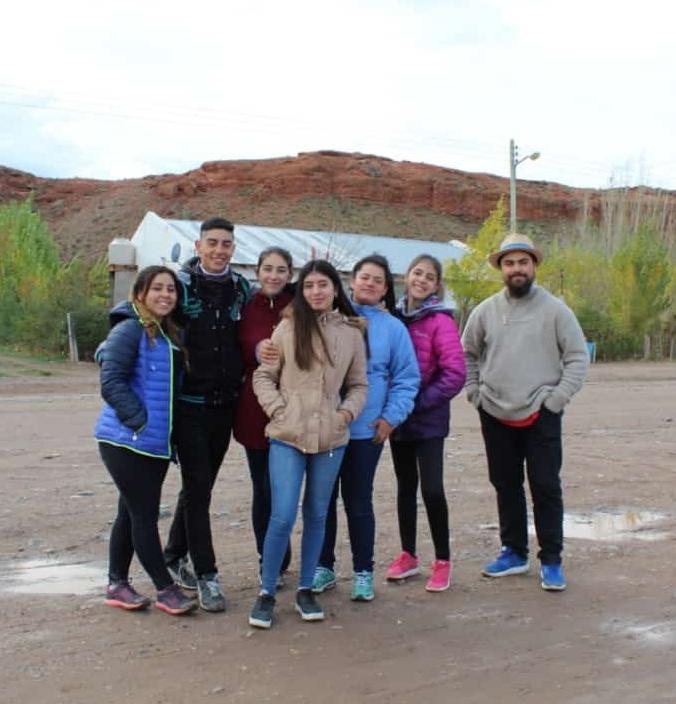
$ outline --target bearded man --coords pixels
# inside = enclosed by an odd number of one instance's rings
[[[513,233],[504,239],[498,251],[488,257],[490,264],[501,271],[505,288],[482,302],[471,313],[462,337],[467,369],[466,389],[468,400],[478,409],[485,446],[490,482],[496,490],[502,548],[500,554],[481,571],[484,576],[495,578],[526,573],[529,569],[527,512],[524,485],[524,464],[532,496],[535,529],[539,547],[541,588],[559,592],[567,587],[561,557],[563,549],[563,501],[560,474],[562,463],[561,425],[564,407],[583,384],[589,360],[584,335],[574,314],[561,300],[534,283],[537,269],[545,257],[528,236]]]

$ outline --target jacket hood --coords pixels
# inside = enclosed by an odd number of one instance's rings
[[[123,301],[114,306],[109,313],[109,321],[111,330],[116,325],[124,320],[129,318],[138,319],[138,315],[132,304],[127,301]]]
[[[201,273],[198,266],[200,260],[198,256],[194,256],[189,259],[185,262],[181,268],[180,272],[185,272],[190,274],[197,273]]]
[[[434,295],[429,296],[420,306],[412,311],[407,312],[406,307],[406,297],[404,294],[397,303],[397,310],[403,321],[408,324],[412,322],[423,318],[434,313],[442,313],[454,318],[453,309],[449,308],[438,296]]]

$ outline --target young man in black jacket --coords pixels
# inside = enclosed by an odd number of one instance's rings
[[[178,304],[179,320],[184,329],[188,368],[180,391],[174,417],[174,432],[182,478],[182,486],[165,550],[165,560],[172,576],[185,588],[197,588],[200,606],[207,611],[225,611],[225,599],[218,579],[209,516],[212,489],[229,444],[234,412],[243,370],[237,336],[241,311],[249,296],[249,284],[244,277],[231,270],[230,261],[235,248],[233,223],[221,218],[212,218],[202,224],[196,247],[198,256],[187,262],[179,274],[181,285]],[[195,572],[193,573],[186,558],[189,553]]]

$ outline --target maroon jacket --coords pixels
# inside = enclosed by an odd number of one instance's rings
[[[257,401],[252,386],[252,375],[258,364],[255,355],[255,348],[261,340],[269,338],[280,319],[281,312],[292,299],[294,294],[284,289],[274,300],[269,298],[258,291],[243,309],[239,330],[239,338],[241,355],[245,370],[245,374],[236,411],[233,431],[235,439],[247,449],[267,449],[268,445],[264,430],[269,420]]]

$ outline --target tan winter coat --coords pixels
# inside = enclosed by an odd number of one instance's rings
[[[263,364],[253,373],[253,388],[260,404],[271,420],[266,427],[266,436],[290,445],[306,453],[315,454],[345,445],[349,440],[349,423],[340,410],[348,410],[353,420],[359,414],[365,402],[367,390],[365,344],[362,332],[365,323],[360,319],[349,319],[335,310],[319,317],[320,326],[333,362],[314,362],[309,370],[301,370],[296,366],[294,353],[293,322],[286,316],[275,330],[271,338],[280,352],[278,361],[274,364]],[[324,356],[322,344],[317,340],[315,347],[320,358]]]

